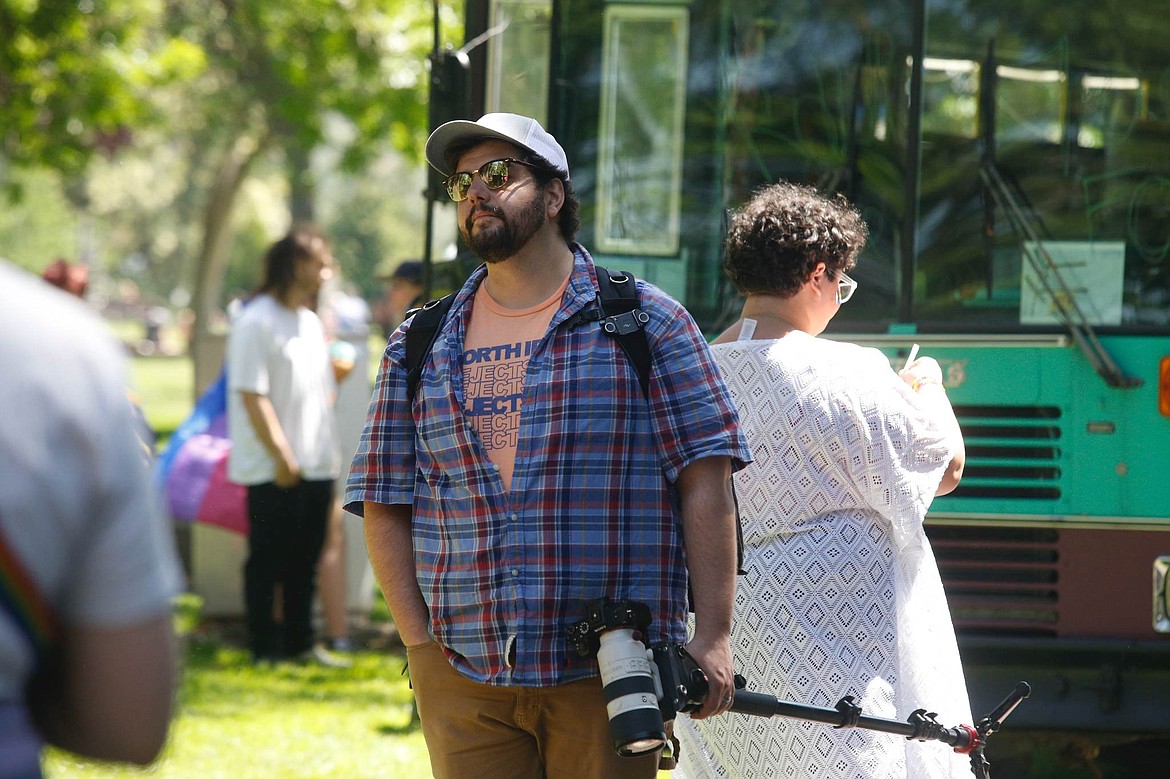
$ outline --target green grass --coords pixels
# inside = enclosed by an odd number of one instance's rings
[[[149,357],[136,357],[131,360],[131,387],[151,427],[159,435],[161,444],[190,413],[194,405],[194,372],[192,359],[186,356],[166,357],[153,356]]]
[[[368,779],[430,777],[429,763],[420,728],[412,718],[412,696],[403,672],[402,654],[366,652],[355,653],[353,669],[332,669],[309,665],[281,664],[267,668],[253,668],[246,651],[198,637],[190,642],[178,709],[163,757],[147,770],[88,762],[56,750],[48,750],[44,763],[46,779],[117,779],[146,776],[173,779],[319,779]]]

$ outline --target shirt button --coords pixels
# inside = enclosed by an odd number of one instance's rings
[[[517,513],[513,512],[511,513],[510,513],[508,518],[512,521],[514,522],[518,520],[518,516]]]
[[[520,570],[517,568],[512,568],[511,571],[511,575],[515,577],[520,575]]]

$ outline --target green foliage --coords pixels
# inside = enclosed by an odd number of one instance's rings
[[[425,175],[418,167],[407,166],[401,158],[384,157],[369,167],[364,177],[339,177],[337,182],[323,181],[322,193],[325,204],[319,215],[331,238],[334,253],[345,279],[356,286],[364,299],[374,300],[383,294],[385,283],[378,280],[378,275],[388,273],[402,260],[421,257],[424,237],[422,190],[425,184]]]
[[[156,43],[149,32],[158,21],[158,3],[147,0],[121,0],[115,3],[92,0],[0,0],[0,106],[0,150],[13,164],[44,164],[69,176],[81,173],[95,153],[111,153],[129,141],[130,129],[156,119],[142,91],[159,81],[178,79],[189,73],[189,58]]]
[[[286,228],[290,217],[340,212],[316,191],[322,178],[347,176],[359,181],[390,152],[421,170],[428,87],[426,58],[432,44],[432,4],[424,0],[261,0],[243,3],[177,3],[141,0],[0,0],[0,185],[10,193],[0,212],[0,254],[37,271],[56,256],[91,260],[116,278],[133,278],[148,302],[181,306],[209,282],[196,273],[208,248],[222,245],[207,216],[218,205],[226,209],[235,228],[210,266],[211,307],[222,306],[233,289],[253,287],[259,250]],[[343,225],[339,239],[347,243],[347,276],[371,293],[376,285],[367,272],[421,246],[421,190],[388,187],[381,192],[404,202],[372,209],[387,218]],[[444,42],[458,40],[463,3],[439,4]],[[222,174],[242,158],[246,165],[240,190],[215,190]],[[22,229],[42,203],[38,234]],[[36,187],[48,182],[60,192],[49,201]],[[89,216],[84,237],[71,225]],[[242,148],[253,148],[252,157],[232,158]],[[45,169],[61,179],[58,185],[45,178]],[[39,171],[30,180],[20,170]]]
[[[262,281],[263,271],[263,255],[272,238],[264,229],[264,225],[256,219],[240,219],[224,276],[223,293],[218,305],[226,306],[228,300],[234,296],[249,294],[257,288]]]
[[[352,0],[342,3],[331,0],[298,0],[285,2],[169,4],[166,29],[172,36],[197,43],[209,63],[197,92],[212,99],[201,106],[207,113],[204,128],[221,123],[225,107],[260,121],[266,134],[282,149],[311,150],[325,142],[327,116],[341,116],[353,127],[344,145],[343,165],[353,171],[386,147],[395,127],[411,128],[398,150],[415,159],[421,158],[420,139],[425,136],[426,78],[424,64],[429,47],[429,4],[420,0]]]
[[[78,238],[78,221],[76,213],[71,210],[63,195],[60,176],[51,170],[14,171],[11,182],[14,186],[7,189],[0,188],[0,257],[39,275],[57,256],[73,260]],[[15,190],[22,193],[21,202],[16,202]]]

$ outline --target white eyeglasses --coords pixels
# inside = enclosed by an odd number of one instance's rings
[[[847,275],[843,272],[836,272],[838,282],[838,286],[836,296],[836,301],[838,305],[846,303],[851,298],[857,287],[858,282]]]

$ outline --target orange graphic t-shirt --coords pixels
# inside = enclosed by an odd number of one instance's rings
[[[472,313],[465,338],[462,372],[465,395],[465,414],[492,462],[498,467],[505,489],[510,489],[517,447],[525,374],[532,351],[543,337],[568,285],[567,276],[560,288],[545,301],[527,309],[511,309],[500,306],[481,284],[475,295]]]

